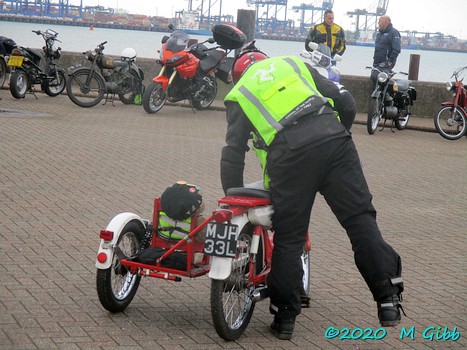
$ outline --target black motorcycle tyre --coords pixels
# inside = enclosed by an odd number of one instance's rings
[[[47,80],[42,83],[41,86],[43,90],[48,96],[53,97],[60,95],[64,90],[66,87],[66,79],[64,71],[65,70],[59,69],[57,71],[59,82],[59,84],[55,84],[56,80],[55,78],[51,80]]]
[[[405,108],[406,109],[399,109],[399,114],[397,118],[395,120],[395,125],[398,130],[404,130],[408,124],[410,118],[411,112],[412,101],[410,97],[406,96],[404,100]]]
[[[2,88],[6,80],[8,72],[7,66],[5,60],[6,59],[2,56],[0,56],[0,88]]]
[[[202,98],[193,98],[192,103],[193,107],[198,110],[203,110],[208,108],[212,104],[216,97],[218,89],[217,82],[216,78],[208,75],[203,79],[207,79],[210,81],[203,80],[202,87],[204,87],[204,91],[201,94]]]
[[[13,97],[19,99],[24,98],[28,89],[29,83],[28,78],[26,72],[22,69],[17,69],[11,74],[10,79],[10,91]]]
[[[112,258],[112,265],[106,269],[97,269],[96,280],[96,287],[98,296],[102,306],[107,310],[114,313],[121,312],[131,303],[137,291],[141,280],[141,276],[137,274],[131,274],[125,267],[120,265],[120,261],[114,251]],[[135,255],[138,251],[145,232],[144,228],[138,221],[132,220],[122,230],[118,239],[117,244],[125,255],[129,257]]]
[[[162,88],[162,84],[152,81],[145,89],[143,96],[143,102],[142,100],[143,107],[146,112],[151,114],[159,111],[164,105],[167,99],[166,92]]]
[[[439,107],[435,115],[434,120],[434,125],[438,133],[444,138],[448,140],[457,140],[461,138],[465,135],[467,135],[467,116],[463,113],[461,109],[452,105],[446,105]],[[442,123],[446,123],[448,121],[442,118],[444,112],[451,113],[450,111],[454,109],[456,120],[461,127],[456,129],[458,130],[454,133],[450,133],[446,132],[442,126]]]
[[[382,116],[381,115],[380,100],[377,98],[371,98],[369,105],[368,111],[367,122],[367,131],[370,135],[374,134],[378,127],[379,121],[380,121]]]
[[[97,105],[104,98],[105,90],[105,83],[103,79],[97,72],[93,71],[91,77],[90,86],[94,87],[91,91],[89,87],[85,87],[80,79],[83,78],[86,80],[86,77],[90,74],[91,70],[87,68],[79,69],[70,74],[66,82],[67,94],[71,101],[77,105],[84,108],[89,108]],[[81,97],[91,98],[87,101],[80,100],[80,96]],[[79,87],[79,91],[75,95],[74,88]]]
[[[138,78],[138,74],[135,70],[131,70],[125,74],[129,75],[123,84],[122,88],[122,92],[118,93],[119,98],[122,103],[128,105],[135,103],[135,98],[138,93],[142,94],[144,90],[144,87],[141,80]]]

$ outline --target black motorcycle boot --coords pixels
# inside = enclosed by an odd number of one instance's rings
[[[386,327],[392,327],[396,326],[400,323],[401,317],[400,309],[404,312],[400,304],[401,298],[399,295],[396,294],[389,297],[383,299],[377,302],[378,316],[381,326]]]
[[[295,317],[291,318],[281,318],[277,316],[275,316],[273,321],[270,327],[271,333],[277,338],[283,340],[290,340],[292,337],[294,329],[295,321]]]

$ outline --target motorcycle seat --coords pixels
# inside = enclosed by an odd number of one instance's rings
[[[411,80],[403,79],[395,79],[396,84],[397,83],[399,90],[400,91],[407,91],[409,89],[410,85],[412,82]]]
[[[44,55],[39,51],[35,49],[31,48],[27,47],[29,48],[26,48],[27,52],[33,56],[35,61],[36,60],[39,59],[39,60],[44,59]]]
[[[219,50],[213,49],[205,51],[207,57],[201,60],[200,59],[199,67],[202,73],[206,74],[210,71],[217,67],[222,59],[225,57],[225,52]]]
[[[227,196],[241,196],[259,198],[269,199],[270,198],[269,191],[268,191],[264,189],[251,188],[241,187],[235,187],[233,188],[229,188],[227,191]]]

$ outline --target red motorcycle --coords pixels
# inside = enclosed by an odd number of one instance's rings
[[[467,66],[456,69],[451,77],[455,78],[455,82],[448,82],[446,86],[448,91],[452,91],[453,97],[451,101],[443,102],[435,115],[434,120],[435,128],[442,137],[449,140],[456,140],[467,134],[467,92],[464,84],[463,83],[463,78],[459,78],[463,72],[467,69]]]
[[[189,46],[190,38],[188,34],[180,30],[174,30],[170,36],[164,36],[158,62],[162,67],[159,73],[147,87],[143,96],[143,107],[147,113],[156,113],[163,107],[166,101],[173,102],[188,100],[193,108],[200,110],[208,108],[215,99],[218,89],[216,77],[227,84],[231,82],[230,67],[229,61],[226,57],[233,49],[240,48],[246,40],[246,36],[235,27],[228,25],[215,25],[212,29],[214,38],[210,38],[206,41]],[[210,48],[206,47],[205,43],[217,43],[218,46]]]

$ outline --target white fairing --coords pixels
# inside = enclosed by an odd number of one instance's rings
[[[226,257],[220,257],[212,256],[210,260],[210,270],[208,276],[212,279],[219,280],[223,280],[227,279],[230,275],[232,270],[233,259]],[[239,229],[239,232],[241,232],[244,226],[249,222],[248,217],[245,213],[243,215],[232,218],[231,223],[234,225],[238,225]]]
[[[116,244],[125,225],[131,221],[136,220],[140,221],[143,226],[144,224],[143,220],[137,215],[129,212],[125,212],[117,215],[112,219],[106,228],[106,230],[114,232],[112,241],[105,242],[101,239],[98,251],[98,256],[100,253],[104,253],[108,256],[106,262],[101,263],[96,260],[95,266],[99,269],[108,269],[111,265],[114,248],[113,248]]]

